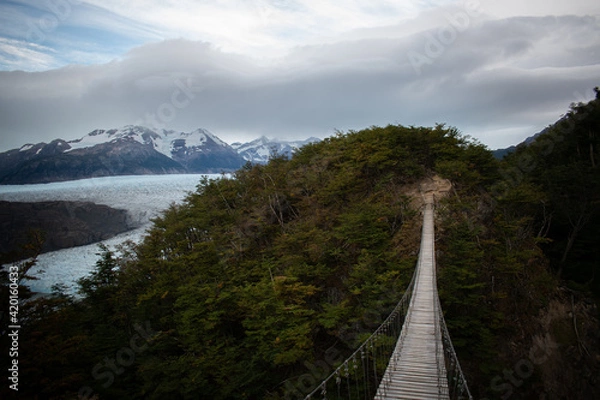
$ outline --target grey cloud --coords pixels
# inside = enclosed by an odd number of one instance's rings
[[[149,114],[169,128],[186,130],[204,126],[230,142],[242,136],[249,139],[261,135],[295,138],[331,134],[334,129],[354,129],[391,123],[423,125],[446,122],[494,147],[514,143],[515,138],[494,137],[494,131],[502,129],[521,132],[521,139],[551,123],[576,99],[575,92],[583,92],[600,84],[599,29],[596,19],[585,17],[515,18],[497,21],[481,20],[460,33],[416,73],[407,54],[412,51],[426,56],[427,41],[438,33],[435,29],[402,36],[402,25],[388,29],[391,37],[354,38],[336,43],[297,48],[274,65],[265,65],[248,57],[224,53],[207,43],[176,40],[147,45],[135,49],[120,59],[104,65],[71,67],[40,73],[0,72],[0,151],[27,143],[58,138],[73,139],[99,127],[105,128],[147,121]]]

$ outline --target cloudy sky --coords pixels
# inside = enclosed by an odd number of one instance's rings
[[[75,139],[97,128],[111,128],[131,124],[181,130],[207,128],[226,141],[250,140],[261,135],[291,139],[330,135],[336,131],[390,124],[427,125],[446,122],[495,149],[517,143],[555,121],[575,102],[591,100],[594,86],[600,86],[600,3],[596,0],[185,0],[0,0],[0,151],[56,138]]]

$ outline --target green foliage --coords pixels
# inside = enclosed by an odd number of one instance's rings
[[[586,284],[600,296],[600,282],[598,278],[598,263],[600,255],[597,244],[600,240],[600,231],[596,228],[600,222],[600,175],[599,171],[600,149],[600,92],[596,87],[596,98],[586,104],[573,104],[568,114],[555,124],[549,127],[530,146],[520,146],[515,153],[507,157],[503,167],[511,185],[533,185],[544,197],[537,205],[537,211],[528,214],[534,218],[533,223],[539,225],[541,236],[548,239],[543,248],[558,276],[582,284]]]
[[[571,110],[563,119],[547,129],[529,145],[523,145],[501,162],[499,174],[490,169],[485,157],[478,159],[479,171],[489,171],[480,177],[460,160],[440,160],[437,165],[440,172],[458,179],[466,174],[467,182],[457,187],[457,197],[449,200],[441,208],[439,275],[440,296],[450,332],[462,363],[471,379],[476,397],[497,396],[488,392],[495,376],[502,376],[500,365],[512,365],[526,354],[507,345],[515,342],[525,349],[533,345],[527,341],[527,332],[532,332],[541,309],[550,302],[560,277],[572,280],[600,293],[597,275],[600,213],[598,208],[600,193],[598,166],[598,130],[600,126],[600,93],[596,90],[597,98],[589,103],[573,105]],[[541,379],[537,375],[529,380],[530,387],[521,389],[523,397],[536,396],[534,379]],[[472,190],[469,182],[483,184],[489,191]]]
[[[464,190],[458,192],[458,196],[444,201],[438,211],[440,217],[438,249],[440,253],[438,260],[439,270],[438,283],[440,299],[452,340],[469,380],[472,391],[476,397],[494,396],[494,393],[488,393],[489,385],[495,375],[502,373],[501,366],[514,364],[513,354],[505,350],[506,342],[529,328],[529,321],[535,317],[546,300],[554,284],[547,271],[543,255],[537,244],[530,218],[523,218],[519,211],[526,212],[526,207],[516,200],[524,201],[523,193],[517,187],[516,192],[504,199],[497,199],[490,196],[470,195]]]
[[[89,277],[85,277],[79,280],[80,291],[82,295],[89,297],[103,293],[105,289],[115,285],[116,283],[116,273],[115,269],[117,265],[114,254],[106,245],[100,243],[99,248],[101,252],[95,254],[101,257],[96,263],[96,269],[91,273]]]

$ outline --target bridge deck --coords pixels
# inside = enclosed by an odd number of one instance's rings
[[[374,399],[382,400],[395,399],[449,399],[448,386],[444,358],[437,297],[437,291],[434,238],[434,224],[432,199],[427,200],[424,212],[421,245],[412,298],[399,339]]]

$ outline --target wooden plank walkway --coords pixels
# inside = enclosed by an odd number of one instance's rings
[[[380,400],[397,399],[449,399],[448,388],[439,316],[436,274],[433,199],[429,195],[426,199],[424,211],[421,245],[412,298],[402,330],[394,351],[374,399]]]

